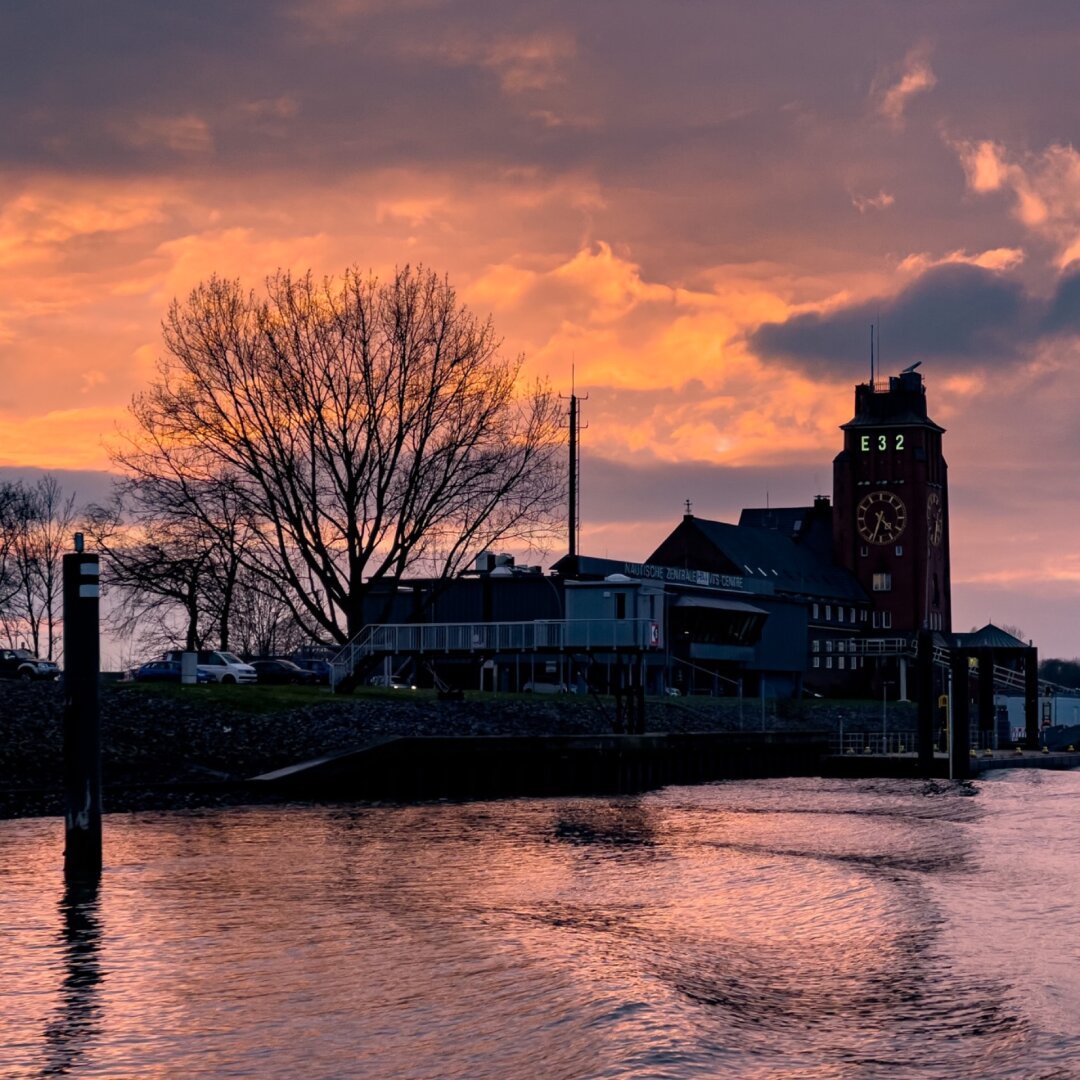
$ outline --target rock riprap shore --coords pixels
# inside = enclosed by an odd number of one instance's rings
[[[100,697],[102,768],[105,812],[250,799],[250,792],[237,786],[248,777],[320,756],[357,748],[369,740],[391,736],[566,735],[611,732],[612,704],[573,695],[527,697],[476,695],[451,703],[425,692],[362,692],[341,699],[319,689],[292,694],[285,704],[268,687],[157,688],[120,683],[103,685]],[[0,680],[0,817],[62,814],[62,688],[58,683],[29,684]],[[649,699],[646,728],[654,732],[734,730],[740,725],[739,703],[733,699],[674,699]],[[859,712],[847,709],[815,710],[811,717],[798,708],[785,718],[769,717],[769,727],[824,729],[839,717],[856,724]],[[758,717],[746,702],[743,722],[757,726]]]

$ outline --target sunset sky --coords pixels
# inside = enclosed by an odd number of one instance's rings
[[[643,559],[677,523],[688,498],[699,516],[735,521],[741,506],[802,504],[831,489],[831,463],[853,409],[853,385],[868,378],[869,323],[878,320],[886,373],[921,360],[931,416],[948,429],[955,629],[995,622],[1019,626],[1048,657],[1080,655],[1080,422],[1080,63],[1080,14],[1073,0],[650,2],[444,3],[434,0],[193,0],[169,6],[134,0],[9,0],[0,11],[0,478],[51,470],[86,499],[105,494],[108,441],[161,354],[160,320],[169,301],[214,272],[256,285],[278,267],[337,274],[350,265],[384,274],[406,261],[444,271],[471,309],[493,316],[507,349],[568,393],[573,366],[584,404],[581,550],[602,557]]]

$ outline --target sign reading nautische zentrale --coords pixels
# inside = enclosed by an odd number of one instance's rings
[[[651,564],[627,562],[623,564],[625,574],[634,577],[684,583],[715,588],[744,589],[744,579],[740,576],[732,576],[685,568],[659,566]]]

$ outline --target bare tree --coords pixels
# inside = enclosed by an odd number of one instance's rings
[[[423,269],[405,268],[385,283],[350,270],[339,280],[276,274],[261,298],[232,281],[211,278],[170,308],[164,323],[166,355],[156,384],[132,402],[135,431],[114,458],[132,480],[165,480],[189,503],[192,515],[210,523],[217,512],[208,493],[225,483],[246,531],[237,550],[245,572],[264,596],[279,598],[308,636],[344,641],[361,629],[367,587],[418,571],[450,577],[487,546],[513,541],[532,542],[550,536],[563,485],[559,402],[544,385],[521,394],[517,385],[522,361],[503,359],[491,321],[481,321],[462,306],[446,281]]]
[[[9,642],[18,623],[15,612],[21,588],[21,579],[18,566],[17,549],[29,529],[33,515],[32,500],[26,487],[20,482],[0,484],[0,623],[4,626]]]
[[[4,548],[4,567],[8,583],[3,613],[9,639],[24,639],[35,653],[52,659],[58,651],[59,640],[62,555],[70,542],[72,529],[77,518],[75,495],[65,496],[58,480],[50,474],[44,474],[33,487],[16,485],[17,495],[10,507],[9,528],[0,527],[8,535]]]
[[[240,579],[236,582],[235,599],[231,608],[231,647],[242,655],[267,656],[290,653],[306,643],[308,637],[294,619],[289,608],[278,595],[267,592],[262,582],[248,571],[241,571]]]
[[[207,527],[176,485],[161,478],[136,478],[118,482],[110,504],[89,508],[85,529],[103,557],[105,578],[114,602],[108,619],[115,633],[126,636],[138,634],[149,642],[163,646],[181,644],[188,649],[199,649],[229,619],[222,615],[223,594],[231,600],[236,571],[235,543],[222,544],[218,531]]]

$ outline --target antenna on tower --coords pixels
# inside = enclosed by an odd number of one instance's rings
[[[576,394],[576,376],[575,367],[572,362],[571,373],[571,394],[569,398],[569,452],[568,475],[568,555],[572,557],[577,555],[579,523],[579,488],[578,483],[580,466],[579,447],[579,433],[581,429],[579,414],[579,401],[588,399],[588,395],[580,399]]]
[[[872,322],[870,325],[870,385],[873,389],[874,381],[874,325]]]

